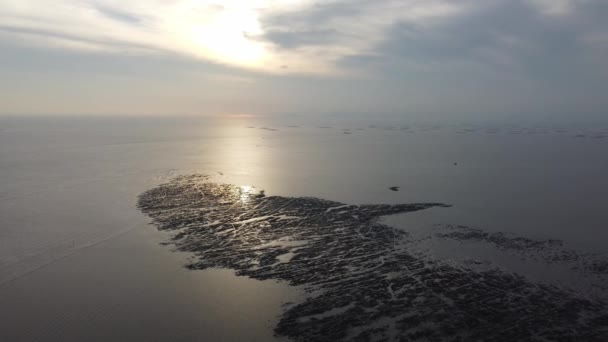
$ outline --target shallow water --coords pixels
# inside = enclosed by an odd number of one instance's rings
[[[181,267],[183,256],[169,252],[170,247],[157,245],[165,236],[146,225],[149,220],[135,209],[138,194],[179,174],[209,174],[217,182],[253,186],[275,195],[316,197],[353,204],[380,203],[443,202],[454,207],[391,217],[393,224],[407,230],[428,231],[435,224],[459,224],[494,232],[507,232],[533,239],[560,239],[576,251],[606,253],[608,215],[603,207],[608,194],[608,138],[604,138],[605,127],[476,125],[423,125],[402,121],[284,118],[238,118],[222,119],[80,119],[60,118],[0,120],[0,326],[0,340],[28,340],[35,337],[58,340],[74,340],[93,334],[106,339],[127,334],[134,337],[173,336],[185,338],[209,333],[216,338],[262,340],[269,339],[282,302],[295,300],[297,292],[283,284],[267,284],[218,271],[185,272]],[[426,250],[450,258],[464,253],[476,258],[486,252],[473,252],[477,247],[436,244]],[[240,311],[260,313],[238,317]],[[390,186],[399,186],[399,191],[389,191]],[[498,264],[509,268],[511,261]],[[139,317],[137,324],[128,317]]]

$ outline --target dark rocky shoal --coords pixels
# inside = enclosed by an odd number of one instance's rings
[[[151,217],[159,230],[173,231],[171,242],[180,251],[194,252],[196,257],[187,267],[191,269],[230,268],[240,275],[262,280],[274,279],[305,288],[309,294],[304,301],[286,308],[275,328],[275,333],[300,341],[549,341],[608,341],[608,312],[604,303],[579,297],[577,293],[560,287],[532,282],[523,277],[498,270],[480,271],[452,265],[411,253],[404,242],[407,238],[407,233],[379,222],[381,216],[446,206],[438,203],[387,205],[351,205],[314,198],[294,198],[262,195],[234,185],[209,183],[207,176],[195,175],[180,177],[142,194],[139,199],[139,208]]]
[[[576,269],[581,269],[587,272],[594,273],[598,275],[608,275],[608,262],[605,255],[594,253],[581,253],[573,249],[566,248],[564,241],[555,239],[543,240],[532,239],[520,236],[512,235],[499,232],[487,232],[480,229],[459,225],[438,225],[434,225],[437,230],[434,235],[440,238],[462,241],[482,242],[492,244],[497,248],[505,251],[514,252],[524,257],[533,259],[542,260],[548,263],[564,263],[571,264],[571,268]]]
[[[434,236],[442,239],[455,240],[461,242],[488,243],[498,249],[520,257],[523,259],[540,261],[550,264],[562,264],[578,272],[580,277],[585,277],[594,287],[606,292],[608,288],[608,259],[605,254],[593,253],[583,253],[567,247],[564,241],[555,239],[541,240],[528,238],[500,232],[487,232],[481,229],[460,225],[435,224]],[[603,295],[608,299],[608,292]]]

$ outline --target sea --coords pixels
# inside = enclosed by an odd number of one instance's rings
[[[603,296],[598,280],[566,267],[531,259],[528,252],[513,251],[484,240],[458,241],[432,238],[435,231],[458,226],[496,236],[533,241],[559,241],[560,250],[608,261],[608,124],[588,124],[533,122],[423,122],[401,117],[287,114],[283,115],[171,116],[162,117],[70,116],[8,116],[0,118],[0,341],[116,341],[121,340],[170,341],[262,341],[287,340],[273,332],[285,304],[301,301],[305,291],[277,280],[261,281],[238,276],[231,269],[188,270],[182,266],[191,256],[164,244],[169,233],[157,231],[137,208],[138,194],[181,175],[204,174],[213,182],[255,187],[270,195],[320,198],[350,204],[446,203],[450,206],[384,217],[383,222],[421,238],[417,251],[453,263],[473,260],[541,282],[554,283],[583,292]]]

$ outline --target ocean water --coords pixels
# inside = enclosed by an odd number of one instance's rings
[[[214,182],[254,186],[268,194],[293,197],[308,196],[352,204],[439,202],[453,206],[385,217],[385,222],[421,237],[420,252],[456,262],[473,259],[541,281],[580,285],[580,274],[556,265],[522,262],[519,253],[498,253],[481,241],[451,241],[423,237],[450,224],[539,241],[560,240],[562,249],[602,260],[608,251],[608,212],[604,209],[608,193],[608,126],[496,124],[446,124],[409,122],[405,119],[357,119],[344,117],[311,118],[305,116],[267,117],[238,116],[219,118],[0,118],[0,341],[52,340],[61,341],[135,339],[158,340],[237,340],[264,341],[274,339],[273,329],[284,304],[300,300],[303,291],[275,281],[261,281],[235,276],[232,270],[187,271],[182,266],[188,254],[171,252],[171,247],[159,244],[168,236],[156,230],[136,207],[137,195],[178,175],[205,174]]]

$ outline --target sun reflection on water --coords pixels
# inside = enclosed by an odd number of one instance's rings
[[[252,186],[244,185],[246,186],[241,186],[239,187],[240,201],[241,203],[246,204],[250,201],[251,195],[253,191],[253,187]]]
[[[212,165],[212,171],[222,171],[222,176],[219,181],[225,183],[244,184],[243,190],[239,187],[236,193],[239,197],[255,190],[250,184],[262,186],[268,182],[268,162],[274,158],[273,149],[267,148],[275,141],[263,139],[267,137],[277,136],[276,132],[248,128],[248,126],[260,126],[258,122],[250,118],[231,118],[223,121],[213,128],[215,133],[222,138],[222,142],[211,145],[203,145],[206,160],[204,165]]]

